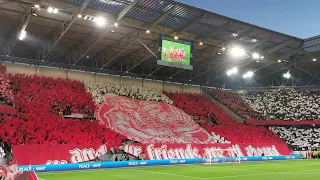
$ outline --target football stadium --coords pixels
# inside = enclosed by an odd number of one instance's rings
[[[304,39],[275,31],[173,0],[0,0],[0,176],[1,180],[85,180],[112,179],[116,180],[151,179],[184,179],[189,180],[242,179],[283,180],[320,179],[320,63],[320,35]]]

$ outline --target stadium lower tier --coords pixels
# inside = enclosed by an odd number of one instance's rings
[[[92,161],[99,157],[105,161],[114,161],[117,159],[106,159],[104,155],[114,154],[115,151],[126,153],[134,157],[139,157],[145,160],[185,159],[188,158],[216,158],[229,157],[258,156],[262,155],[269,156],[273,156],[290,155],[291,152],[285,144],[138,144],[124,145],[119,150],[117,145],[113,146],[115,147],[97,144],[95,145],[57,145],[51,146],[39,145],[35,145],[13,146],[13,154],[15,158],[20,165],[26,165],[33,164],[31,165],[44,164],[55,164],[78,163]],[[121,161],[122,156],[116,158]]]
[[[285,141],[295,150],[298,151],[319,151],[320,149],[320,129],[318,125],[317,127],[311,126],[306,126],[288,127],[284,126],[280,127],[273,126],[268,128],[271,130]]]

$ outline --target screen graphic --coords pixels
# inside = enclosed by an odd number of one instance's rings
[[[193,43],[189,41],[180,40],[176,41],[173,40],[164,36],[159,37],[161,41],[161,45],[159,49],[161,60],[158,60],[158,64],[161,65],[174,67],[188,69],[192,70],[193,67],[190,64],[190,63],[192,56]]]

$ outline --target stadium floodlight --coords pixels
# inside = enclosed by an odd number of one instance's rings
[[[146,30],[146,33],[149,34],[150,32],[150,30]]]
[[[96,17],[98,18],[95,18],[94,22],[99,26],[104,26],[106,23],[105,19],[101,17]]]
[[[40,9],[40,5],[36,4],[35,3],[34,8],[39,9]]]
[[[22,40],[26,37],[26,31],[24,30],[22,30],[19,35],[19,38],[17,39]]]
[[[199,45],[202,46],[203,44],[202,40],[201,42],[200,40]]]
[[[120,25],[116,22],[115,24],[114,22],[114,26],[117,27]]]
[[[54,13],[53,12],[54,9],[52,7],[48,7],[47,11],[50,13]]]
[[[237,47],[233,47],[231,50],[231,54],[236,57],[241,57],[245,55],[246,53],[244,49],[240,47],[236,46]]]
[[[278,62],[279,63],[283,62],[279,59]]]
[[[232,33],[233,38],[234,37],[236,37],[240,34],[236,33]]]
[[[260,57],[261,56],[257,53],[255,51],[252,55],[252,58],[255,59],[259,59]]]
[[[291,76],[289,72],[289,70],[287,73],[283,74],[283,77],[289,79]]]
[[[227,75],[229,76],[235,74],[239,73],[238,72],[238,68],[235,67],[227,71]]]
[[[244,75],[243,73],[243,78],[246,79],[247,78],[251,78],[253,75],[254,74],[253,71],[250,71],[246,72]]]
[[[56,8],[54,8],[53,11],[54,14],[57,14],[59,10]]]
[[[225,49],[227,48],[223,47],[222,46],[221,51],[225,51]]]
[[[315,58],[313,58],[314,63],[317,59]]]
[[[79,13],[77,17],[79,18],[82,18],[82,15],[80,14]]]
[[[179,38],[179,37],[175,35],[174,38],[176,40],[180,39]]]

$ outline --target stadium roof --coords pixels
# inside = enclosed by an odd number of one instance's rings
[[[320,65],[312,60],[320,57],[320,36],[315,37],[304,40],[227,17],[171,0],[0,0],[0,48],[2,48],[0,59],[7,61],[70,69],[74,69],[98,73],[102,73],[195,84],[220,87],[224,85],[235,88],[252,86],[257,87],[286,85],[295,86],[318,85],[320,78],[317,74],[317,69]],[[156,57],[160,35],[173,36],[194,41],[194,56],[191,63],[194,67],[193,71],[157,65]],[[226,72],[230,67],[237,67],[241,73],[250,70],[254,71],[255,75],[251,80],[243,80],[241,76],[233,77],[227,77]],[[249,52],[247,56],[240,59],[234,59],[230,57],[229,51],[233,45],[241,46]],[[99,27],[89,17],[101,17],[106,19],[106,25]],[[252,52],[257,52],[265,57],[257,62],[250,57]],[[289,70],[293,77],[289,80],[283,79],[282,74]],[[21,29],[26,31],[25,39],[19,40]],[[52,12],[56,7],[57,13]],[[40,8],[34,6],[39,4]],[[49,7],[53,8],[48,12]],[[81,19],[77,16],[81,14]],[[114,24],[118,22],[118,27]],[[145,32],[150,29],[150,33]]]

